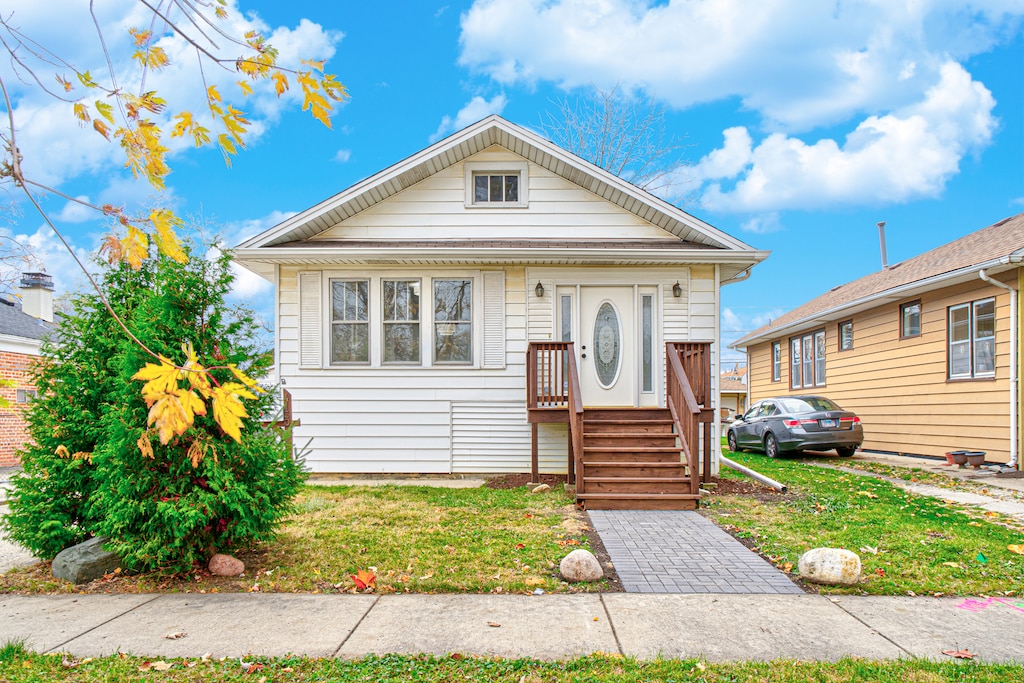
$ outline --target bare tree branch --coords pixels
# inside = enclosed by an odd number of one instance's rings
[[[666,108],[648,96],[632,97],[624,94],[617,84],[610,92],[596,89],[588,95],[571,100],[567,98],[553,102],[556,109],[545,114],[541,124],[542,132],[558,145],[584,159],[653,194],[672,197],[684,202],[689,198],[679,191],[688,181],[685,170],[690,164],[683,159],[684,143],[667,131]]]

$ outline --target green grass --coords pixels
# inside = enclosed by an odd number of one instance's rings
[[[539,588],[547,592],[593,591],[607,589],[607,582],[568,585],[558,577],[558,561],[576,547],[588,548],[581,517],[569,496],[557,489],[544,494],[532,494],[524,488],[504,490],[390,486],[370,487],[311,487],[305,487],[295,502],[295,513],[285,520],[276,539],[239,555],[248,568],[243,578],[219,579],[198,571],[180,578],[154,574],[113,577],[90,584],[89,590],[122,592],[195,591],[350,592],[356,590],[352,575],[363,569],[376,575],[376,593],[423,592],[532,592]],[[69,592],[74,588],[49,576],[48,566],[44,565],[0,575],[0,592]]]
[[[877,662],[855,659],[821,663],[784,660],[761,662],[714,664],[698,660],[657,659],[649,662],[607,655],[596,655],[563,662],[543,662],[526,659],[506,660],[494,658],[405,656],[392,655],[354,660],[291,658],[246,658],[244,668],[239,660],[207,661],[199,659],[150,660],[123,655],[81,660],[65,655],[36,655],[21,649],[0,650],[0,680],[10,683],[44,683],[50,681],[81,683],[93,681],[159,681],[163,683],[201,682],[305,681],[368,682],[409,681],[499,681],[511,683],[571,682],[698,681],[710,683],[748,681],[791,683],[835,683],[852,681],[934,683],[942,682],[985,683],[1010,683],[1024,680],[1024,669],[1018,666],[985,664],[975,662],[907,660]]]
[[[714,496],[707,511],[713,519],[739,536],[752,539],[758,550],[782,569],[795,573],[800,554],[811,548],[824,546],[851,549],[861,557],[863,582],[855,587],[821,587],[822,592],[885,595],[1024,595],[1024,556],[1010,552],[1008,545],[1024,544],[1024,533],[998,515],[975,512],[938,499],[911,494],[884,480],[810,465],[801,458],[771,460],[759,454],[727,453],[728,457],[789,486],[790,495],[760,497]],[[723,467],[722,477],[744,479],[743,475]]]

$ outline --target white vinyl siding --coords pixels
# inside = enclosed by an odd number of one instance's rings
[[[531,429],[527,419],[525,403],[485,403],[452,402],[452,471],[458,473],[525,472],[531,469]]]

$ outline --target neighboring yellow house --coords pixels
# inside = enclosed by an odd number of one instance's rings
[[[1021,409],[1018,390],[1020,329],[1018,291],[1024,283],[1024,212],[925,253],[833,289],[731,344],[733,348],[746,349],[751,402],[775,395],[822,394],[862,417],[865,434],[863,449],[893,453],[939,456],[952,449],[986,450],[988,462],[1017,464]]]

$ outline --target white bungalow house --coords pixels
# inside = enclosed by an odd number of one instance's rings
[[[710,467],[719,445],[709,413],[718,407],[719,288],[744,276],[767,255],[522,128],[493,115],[437,143],[237,246],[237,262],[274,283],[277,374],[293,398],[296,443],[311,441],[306,463],[313,472],[463,473],[542,472],[578,474],[578,494],[590,493],[589,506],[690,507],[696,494],[695,459],[702,448]],[[604,481],[629,474],[630,481],[661,476],[658,504],[625,503],[631,494]],[[629,451],[634,461],[657,459],[668,462],[631,471],[600,466]],[[636,439],[626,433],[663,431],[664,436]],[[690,395],[675,380],[689,374]]]

